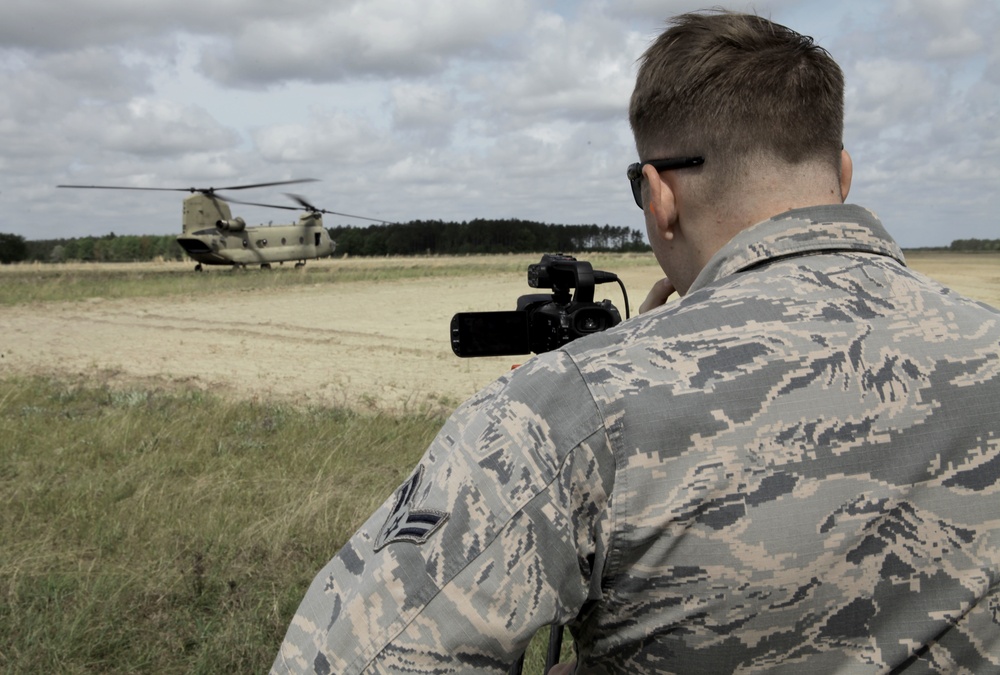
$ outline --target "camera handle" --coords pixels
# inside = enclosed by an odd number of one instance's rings
[[[594,271],[590,263],[585,261],[578,261],[574,258],[560,254],[544,254],[541,262],[528,266],[528,285],[534,288],[553,288],[553,301],[563,306],[571,301],[569,290],[577,289],[571,300],[583,303],[592,303],[595,283]]]

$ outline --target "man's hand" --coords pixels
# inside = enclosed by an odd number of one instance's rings
[[[547,671],[547,675],[571,675],[575,669],[576,661],[557,664]]]
[[[640,306],[639,311],[640,314],[647,312],[666,303],[667,300],[676,290],[668,278],[663,278],[655,283]]]

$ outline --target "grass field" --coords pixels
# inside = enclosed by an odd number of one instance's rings
[[[267,671],[293,612],[312,577],[368,515],[406,476],[444,419],[434,410],[392,414],[325,405],[292,405],[283,401],[208,394],[203,389],[53,377],[0,371],[0,671],[6,673],[206,673]],[[522,280],[524,267],[538,256],[490,258],[350,260],[269,274],[216,272],[199,276],[177,266],[0,268],[0,325],[13,306],[37,305],[41,314],[52,306],[108,298],[185,297],[210,290],[222,297],[263,290],[280,295],[290,288],[408,284],[417,279],[442,279],[442,289],[463,286],[484,276]],[[910,265],[968,295],[1000,307],[1000,255],[917,254],[909,255]],[[593,259],[595,267],[655,277],[647,258],[628,256]],[[527,672],[540,672],[545,635],[533,644]],[[646,289],[628,286],[640,299]]]
[[[442,422],[438,418],[365,416],[343,410],[287,408],[273,405],[228,402],[196,392],[175,394],[76,386],[41,379],[0,381],[0,433],[4,447],[0,463],[0,590],[0,670],[6,673],[163,672],[264,672],[271,661],[290,618],[312,576],[367,515],[403,480]]]

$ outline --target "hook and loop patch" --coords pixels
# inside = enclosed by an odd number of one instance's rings
[[[414,508],[416,495],[422,479],[424,469],[421,464],[406,482],[397,489],[395,505],[386,520],[375,541],[374,550],[379,551],[387,545],[396,542],[407,542],[415,544],[423,544],[445,521],[449,514],[436,510],[422,510]]]

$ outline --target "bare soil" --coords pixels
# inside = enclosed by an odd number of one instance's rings
[[[297,286],[264,292],[209,293],[203,296],[115,300],[99,299],[0,308],[0,374],[51,374],[120,386],[193,387],[243,399],[280,399],[298,404],[337,405],[384,410],[450,409],[526,357],[458,358],[452,353],[449,336],[450,319],[455,312],[515,309],[516,298],[531,291],[523,274],[425,278]],[[637,307],[658,272],[656,267],[629,270],[643,281],[625,282],[633,293],[642,294],[631,302]],[[607,297],[623,310],[621,294],[615,285],[599,287],[597,298]],[[337,260],[309,263],[337,265]]]
[[[454,312],[512,309],[518,296],[532,291],[521,274],[319,284],[262,292],[242,291],[160,299],[83,301],[0,308],[0,374],[48,374],[127,387],[193,387],[243,399],[277,399],[299,404],[336,405],[392,411],[449,410],[524,358],[518,357],[460,359],[451,352],[448,326]],[[970,296],[1000,307],[1000,256],[953,255],[910,255],[910,265]],[[633,314],[660,271],[652,264],[619,271],[629,291]],[[608,297],[620,310],[625,308],[616,285],[599,286],[596,298]],[[337,260],[309,263],[337,265]]]

